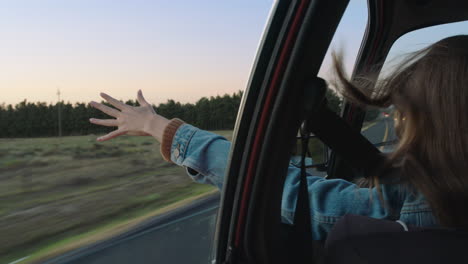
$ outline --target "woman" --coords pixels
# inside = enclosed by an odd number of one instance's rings
[[[336,84],[343,95],[357,103],[368,106],[387,107],[394,104],[397,114],[398,122],[397,132],[401,140],[395,151],[388,159],[387,166],[400,170],[399,176],[374,175],[369,187],[361,188],[353,183],[339,179],[328,180],[314,176],[308,177],[313,237],[318,240],[324,240],[333,225],[344,214],[357,214],[383,219],[399,220],[411,225],[424,226],[441,226],[464,229],[468,229],[468,164],[468,36],[461,35],[444,39],[416,53],[405,61],[386,79],[378,82],[372,93],[368,92],[374,84],[362,82],[350,82],[346,80],[340,58],[335,56]],[[157,114],[139,91],[138,96],[139,107],[128,106],[105,94],[100,95],[119,110],[94,102],[90,105],[116,118],[105,120],[91,119],[91,123],[107,126],[117,126],[117,130],[99,138],[100,142],[125,134],[134,135],[151,135],[161,142],[161,151],[165,160],[187,168],[188,175],[198,182],[213,184],[221,190],[230,144],[226,139],[212,133],[198,129],[178,119],[169,120]],[[282,207],[282,221],[292,224],[301,170],[290,165],[284,188]]]

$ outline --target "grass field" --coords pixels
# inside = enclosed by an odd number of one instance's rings
[[[123,136],[107,142],[96,142],[97,135],[52,138],[0,139],[0,263],[6,263],[26,256],[35,256],[39,252],[44,255],[74,242],[73,237],[83,239],[83,234],[88,233],[95,236],[99,229],[109,233],[109,227],[144,217],[159,209],[190,197],[213,191],[214,187],[193,183],[185,173],[183,168],[164,162],[159,152],[159,145],[152,137],[135,137]],[[232,131],[215,131],[230,139]],[[21,263],[33,262],[33,257]]]

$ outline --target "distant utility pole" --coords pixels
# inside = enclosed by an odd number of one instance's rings
[[[61,104],[60,95],[60,91],[58,88],[57,92],[58,100],[57,108],[58,106],[58,132],[60,138],[62,135],[62,128],[61,111]]]

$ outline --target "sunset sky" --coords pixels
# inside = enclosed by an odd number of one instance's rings
[[[203,96],[221,95],[245,89],[257,48],[274,0],[205,0],[201,1],[125,0],[17,0],[0,2],[0,88],[1,92],[0,103],[15,104],[23,100],[52,103],[58,99],[56,93],[59,88],[65,102],[87,102],[100,99],[98,95],[102,91],[122,100],[134,99],[138,89],[142,89],[148,101],[156,104],[172,99],[182,102],[194,102]],[[367,13],[364,0],[352,1],[346,14],[341,23],[332,47],[344,47],[349,65],[357,54],[367,20]],[[465,24],[453,30],[458,32],[462,28],[467,28]],[[327,68],[329,61],[325,61],[323,69]],[[321,73],[326,76],[326,69]],[[420,40],[423,46],[426,41]]]

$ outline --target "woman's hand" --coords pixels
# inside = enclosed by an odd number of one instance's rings
[[[157,114],[151,105],[143,97],[141,90],[139,90],[137,96],[140,106],[134,107],[123,103],[104,93],[99,94],[108,102],[118,109],[116,109],[93,101],[89,104],[95,108],[115,118],[116,119],[99,119],[91,118],[90,122],[97,125],[118,127],[117,129],[97,139],[99,141],[104,141],[123,135],[153,136],[161,143],[162,134],[166,125],[168,124],[169,120]]]

